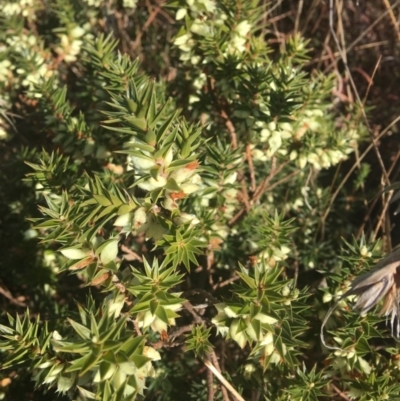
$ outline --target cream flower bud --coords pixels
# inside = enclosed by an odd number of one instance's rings
[[[156,165],[154,160],[149,157],[146,157],[144,154],[143,157],[135,156],[130,156],[129,158],[129,162],[135,169],[136,170],[140,172],[147,172],[153,167]]]
[[[165,209],[170,210],[178,209],[178,204],[172,198],[168,197],[166,197],[163,202],[163,206]]]
[[[173,220],[175,224],[179,226],[180,225],[185,224],[190,222],[192,224],[190,225],[195,225],[199,223],[200,222],[196,215],[192,214],[185,213],[181,213],[180,216],[176,216]]]
[[[333,295],[328,292],[327,292],[325,293],[324,294],[322,300],[323,303],[327,303],[331,301],[333,297]]]
[[[191,169],[184,167],[179,169],[178,169],[171,173],[170,177],[174,179],[179,184],[180,184],[185,181],[196,173],[195,169]]]
[[[148,181],[143,181],[138,184],[139,187],[145,190],[150,191],[154,190],[155,189],[160,188],[166,185],[167,181],[164,177],[160,176],[158,176],[156,180],[152,177],[147,180]]]

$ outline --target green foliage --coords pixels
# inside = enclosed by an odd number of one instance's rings
[[[322,346],[318,334],[328,303],[342,295],[355,275],[373,266],[382,249],[380,241],[354,237],[370,166],[365,162],[346,187],[338,182],[346,173],[342,162],[352,157],[366,133],[356,110],[331,102],[337,76],[309,71],[307,41],[297,34],[287,39],[279,52],[271,46],[262,29],[271,6],[252,1],[215,0],[175,1],[151,11],[134,1],[111,2],[59,0],[52,4],[31,0],[7,3],[0,11],[0,132],[2,142],[19,145],[19,134],[30,138],[26,148],[10,145],[9,151],[20,169],[17,180],[27,194],[15,201],[8,198],[1,205],[4,216],[23,216],[25,226],[7,221],[14,244],[32,251],[25,259],[37,281],[31,281],[19,259],[7,259],[1,279],[23,296],[3,318],[0,328],[0,359],[3,376],[19,385],[26,374],[33,378],[36,394],[68,400],[142,400],[225,399],[218,376],[204,373],[207,359],[245,399],[292,400],[316,400],[335,397],[338,389],[354,399],[393,399],[398,392],[397,347],[391,346],[381,319],[355,315],[345,300],[327,322],[328,344],[340,344],[341,350],[329,351]],[[135,39],[120,27],[139,22]],[[137,60],[131,57],[139,44],[145,49]],[[0,398],[12,395],[8,392],[0,382]],[[15,122],[9,116],[15,110],[21,114]],[[23,385],[23,399],[32,395]]]
[[[191,333],[187,336],[186,345],[186,351],[193,350],[196,356],[204,356],[209,353],[212,348],[212,344],[210,343],[209,339],[211,328],[206,329],[203,324],[200,326],[196,326],[192,327]]]
[[[247,343],[254,344],[251,355],[260,359],[265,370],[270,363],[286,363],[292,366],[296,365],[295,346],[305,346],[299,341],[294,340],[303,332],[305,321],[294,312],[300,307],[292,306],[292,301],[298,298],[298,290],[291,290],[287,281],[276,281],[282,272],[278,269],[270,269],[261,264],[253,266],[254,274],[250,274],[248,270],[240,266],[241,271],[237,273],[241,280],[242,285],[234,285],[232,291],[233,297],[230,301],[215,305],[219,313],[212,322],[216,325],[218,332],[231,338],[237,342],[242,349]]]

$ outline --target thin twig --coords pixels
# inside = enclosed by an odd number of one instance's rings
[[[295,34],[298,33],[299,27],[300,18],[302,11],[303,5],[303,1],[305,0],[299,0],[298,5],[298,10],[297,10],[295,23],[294,30]]]
[[[213,374],[211,370],[207,370],[207,401],[213,401],[214,399],[214,387],[213,378]]]
[[[330,211],[330,209],[334,201],[339,193],[345,182],[346,182],[357,166],[357,164],[354,164],[350,169],[344,178],[339,185],[335,192],[332,196],[330,200],[329,204],[321,220],[321,224],[323,225]],[[390,129],[393,126],[400,120],[400,116],[399,116],[394,120],[377,136],[376,140],[378,140],[386,134]],[[364,159],[364,158],[375,145],[375,143],[371,143],[361,155],[360,154],[359,162]]]
[[[269,174],[260,184],[255,191],[253,196],[252,199],[253,205],[255,201],[256,201],[261,197],[266,190],[270,181],[289,163],[289,161],[285,162],[284,162],[277,167],[276,166],[276,158],[272,158],[271,165],[271,170]]]
[[[128,318],[127,320],[131,322],[132,322],[133,325],[137,336],[142,336],[142,332],[141,332],[140,328],[136,319]]]
[[[354,47],[356,49],[360,49],[371,46],[368,44],[356,47],[355,46],[383,19],[389,14],[388,10],[383,13],[379,15],[379,17],[360,34],[358,38],[357,38],[348,46],[343,51],[347,52],[347,53],[351,51]],[[333,67],[336,62],[335,60],[325,71],[326,72],[333,68]],[[341,57],[341,51],[334,53],[335,57],[336,58]],[[326,56],[321,56],[318,61],[322,61],[330,57]],[[393,8],[397,6],[400,2],[400,0],[399,0],[390,8]],[[387,41],[383,41],[381,44],[389,42]],[[308,64],[309,65],[313,63],[311,60]]]
[[[25,303],[20,301],[16,298],[12,296],[11,292],[2,285],[1,287],[0,285],[0,294],[2,295],[9,300],[12,304],[22,307],[26,307],[26,305]]]
[[[212,372],[217,378],[233,396],[239,401],[245,401],[244,399],[234,388],[223,376],[215,367],[209,360],[205,359],[203,361],[206,367],[212,371]]]
[[[331,385],[334,391],[342,398],[347,401],[351,401],[349,397],[348,397],[338,388],[333,384],[331,382]]]
[[[301,172],[300,170],[296,170],[283,178],[282,179],[275,182],[268,187],[269,192],[270,191],[276,187],[276,186],[281,185],[281,184],[290,180],[295,176],[299,174]]]
[[[299,171],[294,172],[287,176],[281,180],[269,186],[268,185],[272,178],[278,174],[289,162],[285,162],[280,165],[276,168],[275,167],[276,160],[275,157],[272,161],[271,171],[269,175],[264,179],[256,189],[250,201],[250,207],[252,207],[259,198],[264,194],[267,189],[269,190],[273,188],[277,185],[288,180],[292,176],[296,175]],[[231,218],[228,223],[228,226],[232,226],[238,222],[249,210],[247,208],[243,208],[237,212],[236,215]]]
[[[193,317],[196,324],[201,324],[204,322],[202,318],[198,314],[191,303],[189,301],[185,301],[183,304],[183,306]]]
[[[398,25],[398,21],[397,23],[396,18],[393,12],[393,7],[395,6],[391,6],[388,0],[383,0],[383,2],[385,5],[389,14],[394,28],[397,34],[399,41],[400,39],[400,31]]]
[[[333,0],[330,0],[329,7],[329,24],[330,30],[335,42],[338,49],[341,54],[342,61],[348,74],[349,81],[356,96],[357,101],[360,107],[363,118],[372,140],[372,145],[374,149],[381,168],[382,172],[384,176],[386,185],[390,185],[390,181],[387,175],[387,172],[380,153],[378,148],[376,145],[371,128],[368,121],[364,107],[353,79],[348,65],[346,61],[346,55],[341,46],[333,26],[333,15],[334,11],[333,4]]]
[[[221,288],[232,283],[232,282],[236,281],[241,278],[238,276],[234,276],[224,281],[216,283],[213,287],[213,290],[215,290],[219,288]]]
[[[322,56],[322,55],[318,58],[313,59],[309,61],[304,65],[307,66],[312,66],[312,65],[320,63],[321,61],[332,60],[333,60],[333,64],[335,64],[337,59],[341,56],[339,52],[332,52],[330,55],[326,55]],[[358,51],[387,44],[390,42],[388,40],[384,40],[382,41],[374,42],[361,45],[354,48],[354,51]]]
[[[374,241],[381,226],[386,215],[386,222],[385,226],[389,226],[390,227],[390,217],[387,213],[387,210],[391,201],[392,196],[394,191],[392,190],[390,191],[382,194],[383,209],[381,213],[376,227],[372,237],[371,241]],[[389,176],[398,160],[400,153],[400,152],[397,152],[396,156],[390,167],[388,171]],[[391,240],[390,235],[387,235],[386,237],[388,241],[388,250],[391,251]],[[390,228],[389,230],[390,233]]]
[[[183,344],[183,341],[179,341],[175,342],[175,339],[182,335],[183,334],[191,331],[192,327],[192,325],[187,325],[181,327],[174,331],[170,333],[168,342],[163,341],[165,340],[160,340],[154,343],[151,343],[151,346],[155,349],[166,348],[170,348],[178,346]]]
[[[252,192],[254,192],[256,188],[256,181],[254,168],[252,156],[251,151],[251,146],[252,145],[248,144],[246,146],[246,154],[247,160],[249,167],[250,176],[251,180],[251,184],[250,188]]]
[[[371,213],[379,199],[379,197],[375,197],[371,203],[363,220],[363,222],[358,231],[356,236],[357,240],[361,235],[364,230],[364,228],[369,219]],[[391,166],[389,167],[388,172],[389,176],[390,176],[396,164],[400,157],[400,151],[398,151],[396,155],[396,156],[392,162]]]
[[[140,262],[141,263],[143,263],[143,260],[141,256],[132,250],[127,246],[125,245],[121,245],[120,250],[125,253],[124,258],[125,260],[130,261],[136,260]]]
[[[210,352],[210,356],[211,360],[218,372],[222,373],[222,370],[219,364],[219,363],[218,359],[214,350],[212,349]],[[223,396],[223,400],[226,401],[230,401],[229,399],[229,395],[227,389],[223,386],[222,385],[221,390]]]
[[[388,208],[391,198],[393,194],[393,189],[386,194],[384,193],[383,192],[382,197],[383,208],[379,218],[375,229],[371,239],[371,242],[375,241],[375,239],[380,228],[382,224]]]
[[[220,109],[220,113],[221,117],[225,120],[225,124],[229,132],[231,137],[231,141],[232,149],[235,150],[236,150],[238,146],[237,143],[237,137],[235,128],[232,122],[228,116],[228,115],[224,109]]]

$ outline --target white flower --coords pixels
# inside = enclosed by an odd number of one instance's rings
[[[176,14],[175,18],[177,21],[183,19],[187,14],[187,10],[184,8],[182,8],[178,10]]]
[[[131,213],[127,213],[117,217],[117,218],[113,224],[115,226],[119,227],[123,227],[127,226],[131,223],[132,219],[132,215]]]
[[[123,0],[123,7],[126,8],[135,8],[137,4],[137,0]]]
[[[167,196],[164,200],[163,203],[163,207],[168,210],[171,210],[178,209],[178,205],[175,200],[174,201],[171,197]]]
[[[11,67],[12,65],[10,61],[8,60],[4,60],[0,62],[0,82],[4,82],[7,80],[12,68]]]
[[[143,355],[153,360],[153,361],[160,360],[161,358],[160,353],[153,348],[154,347],[144,346],[143,353]]]
[[[211,13],[214,12],[214,11],[216,8],[215,2],[211,0],[198,0],[200,4],[203,4],[207,11]]]
[[[195,19],[190,29],[190,31],[198,35],[203,36],[207,36],[211,35],[212,31],[210,26],[206,24],[206,21],[197,19]]]
[[[270,148],[268,153],[271,155],[272,155],[281,147],[282,143],[282,139],[280,134],[278,131],[274,131],[268,141]]]
[[[325,292],[323,296],[322,301],[323,303],[327,303],[331,301],[333,299],[333,295],[328,292]]]
[[[364,256],[370,257],[372,255],[371,252],[369,252],[367,247],[364,244],[360,250],[360,252],[361,256],[366,257]]]
[[[237,342],[238,345],[242,348],[244,348],[246,344],[247,340],[243,330],[239,332],[238,331],[240,319],[238,318],[232,321],[230,328],[229,333],[232,339]]]
[[[171,163],[173,159],[174,153],[172,147],[168,150],[168,151],[166,155],[164,157],[163,162],[164,168],[168,167]]]
[[[156,180],[152,177],[150,177],[147,181],[143,181],[138,184],[139,187],[145,190],[150,191],[154,190],[155,189],[163,187],[166,185],[167,181],[163,176],[158,176]]]
[[[292,150],[289,156],[289,157],[291,161],[295,160],[298,156],[298,152],[296,150]]]
[[[323,117],[324,113],[322,109],[312,109],[310,110],[305,110],[304,114],[309,117]]]
[[[192,64],[192,65],[196,65],[199,64],[200,60],[201,62],[201,57],[199,56],[191,56],[190,60]]]
[[[137,172],[142,173],[147,173],[151,170],[150,169],[156,166],[156,163],[149,152],[143,152],[142,154],[138,155],[130,156],[128,157],[128,161],[129,165],[133,166]]]
[[[307,163],[307,157],[304,155],[300,155],[298,159],[299,166],[301,169],[304,168]]]
[[[141,208],[136,209],[134,214],[133,215],[133,225],[135,228],[136,229],[140,227],[144,224],[145,224],[147,220],[147,216],[146,211],[144,207],[139,207]]]
[[[271,342],[267,344],[266,344],[264,349],[264,353],[266,356],[270,355],[274,352],[275,348],[273,343]]]
[[[237,313],[232,310],[229,306],[225,306],[223,309],[223,310],[227,317],[232,318],[236,318],[238,316]]]
[[[190,225],[195,225],[201,222],[199,220],[194,214],[183,213],[183,212],[178,216],[176,216],[173,220],[175,224],[179,226],[180,225],[185,224],[190,222],[192,224]]]
[[[76,38],[78,38],[84,35],[85,34],[85,30],[82,28],[78,26],[74,28],[70,31],[70,33],[71,37]]]
[[[193,82],[193,86],[197,89],[199,90],[203,87],[207,80],[206,74],[202,72],[202,73],[199,74]]]
[[[254,160],[256,161],[260,161],[264,162],[268,160],[266,153],[259,149],[254,148],[254,149],[251,150],[251,154]]]
[[[259,313],[253,318],[260,321],[261,323],[270,324],[270,325],[273,324],[277,323],[277,319],[274,318],[270,316],[266,315],[262,313]]]
[[[236,27],[235,30],[239,35],[244,37],[245,36],[249,33],[251,26],[251,25],[248,21],[244,20],[245,21],[241,21]]]
[[[52,336],[54,340],[62,341],[60,340],[62,340],[62,336],[58,333],[59,332],[55,330],[54,332],[53,330]]]
[[[170,174],[170,178],[172,178],[179,184],[180,184],[188,179],[196,173],[196,170],[194,169],[184,167],[174,171]]]
[[[193,193],[197,191],[200,187],[198,185],[189,183],[184,183],[186,184],[181,184],[181,188],[184,193],[188,195]]]
[[[197,102],[201,100],[200,99],[197,95],[190,95],[189,98],[189,104],[192,104]]]
[[[267,331],[267,332],[264,336],[261,342],[260,341],[260,345],[264,346],[273,343],[273,333],[269,331]]]
[[[229,175],[229,176],[225,178],[224,183],[225,184],[234,184],[236,182],[237,178],[237,172],[235,172]]]
[[[178,37],[174,40],[174,44],[179,47],[180,50],[187,52],[189,52],[193,46],[194,42],[192,39],[192,37],[191,33],[187,33]]]
[[[227,203],[232,203],[232,202],[236,203],[238,194],[238,190],[234,188],[229,188],[223,192],[223,196],[224,196]]]

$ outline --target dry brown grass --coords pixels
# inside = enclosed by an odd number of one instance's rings
[[[353,172],[359,169],[361,162],[367,162],[372,166],[372,172],[366,184],[367,188],[366,197],[372,192],[381,194],[365,203],[365,208],[357,235],[358,238],[364,231],[371,240],[380,236],[385,238],[387,251],[392,248],[392,243],[400,243],[400,233],[396,228],[396,220],[390,202],[392,191],[379,193],[385,188],[399,179],[400,167],[398,160],[400,156],[399,136],[400,50],[400,30],[399,25],[400,1],[391,0],[367,1],[320,0],[304,1],[279,0],[272,8],[267,18],[274,28],[265,33],[273,34],[272,45],[278,43],[281,47],[288,36],[298,33],[311,40],[312,54],[308,66],[310,70],[318,70],[324,73],[334,73],[336,77],[336,87],[333,94],[339,103],[344,104],[349,108],[358,108],[360,115],[360,121],[367,126],[370,136],[369,143],[366,143],[360,154],[356,152],[352,165],[347,164],[343,180],[332,187],[332,203]],[[324,217],[330,212],[328,208]]]

